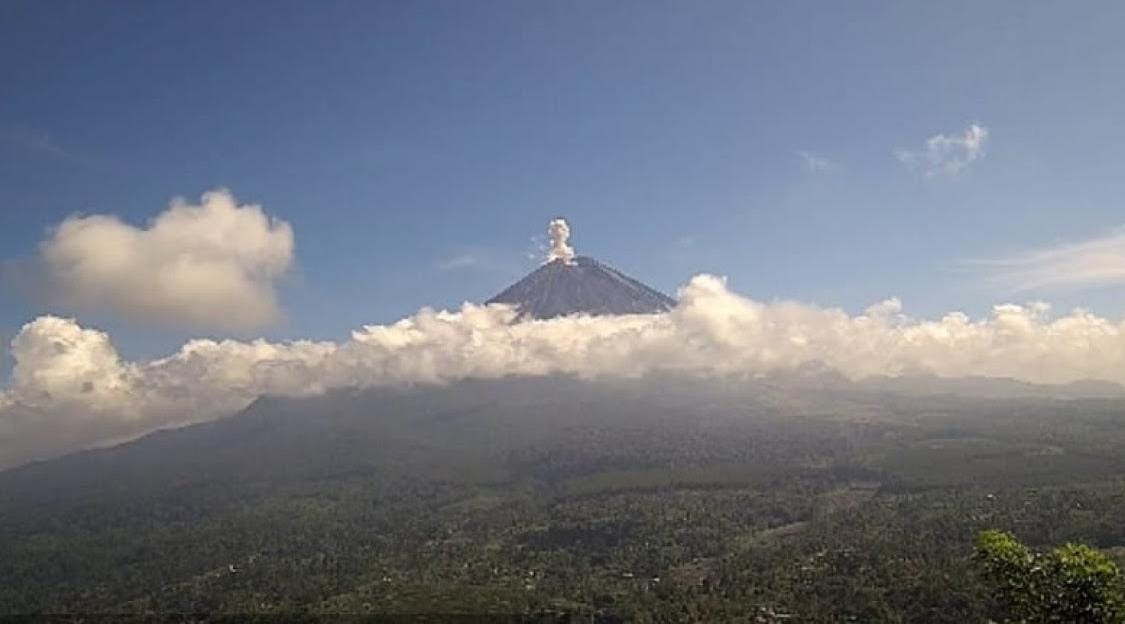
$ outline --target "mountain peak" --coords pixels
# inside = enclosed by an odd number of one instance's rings
[[[674,299],[590,257],[565,255],[550,257],[543,265],[486,302],[514,305],[519,311],[520,318],[544,319],[576,314],[601,315],[641,314],[665,312],[676,304]]]

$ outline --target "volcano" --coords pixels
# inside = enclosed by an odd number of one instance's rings
[[[553,220],[548,230],[551,246],[546,263],[486,302],[512,305],[518,309],[520,318],[545,319],[576,314],[585,314],[595,316],[658,313],[670,310],[677,303],[671,297],[590,257],[576,256],[566,242],[570,232],[564,220]]]

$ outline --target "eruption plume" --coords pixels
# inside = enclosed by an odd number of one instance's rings
[[[565,219],[561,218],[557,218],[550,221],[548,229],[549,247],[546,260],[547,263],[560,260],[567,264],[573,264],[575,255],[574,249],[566,243],[570,235],[570,229]]]

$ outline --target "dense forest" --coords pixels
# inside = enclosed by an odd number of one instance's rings
[[[1048,551],[1069,542],[1087,544],[1111,562],[1125,553],[1125,401],[1036,397],[971,398],[799,381],[651,379],[611,383],[551,378],[464,382],[447,386],[336,392],[310,399],[261,399],[241,414],[216,422],[156,433],[124,446],[85,452],[0,473],[0,610],[4,613],[168,613],[287,614],[315,620],[345,613],[440,617],[481,614],[565,621],[972,622],[1011,616],[978,552],[982,531],[997,529],[1014,538],[990,544]]]

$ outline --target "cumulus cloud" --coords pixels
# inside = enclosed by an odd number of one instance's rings
[[[896,298],[877,303],[860,314],[790,302],[760,303],[731,292],[722,279],[702,274],[680,289],[678,306],[666,314],[607,317],[577,317],[515,322],[515,312],[506,306],[465,304],[457,311],[422,310],[393,324],[364,326],[343,342],[191,341],[169,357],[145,362],[122,361],[106,333],[81,327],[71,320],[45,316],[27,324],[11,344],[15,366],[9,386],[0,396],[0,467],[165,426],[220,417],[242,408],[259,395],[309,396],[332,388],[451,382],[460,379],[560,373],[588,377],[639,376],[663,370],[689,375],[753,375],[820,361],[852,378],[926,372],[949,377],[981,375],[1055,384],[1089,378],[1125,382],[1125,324],[1081,311],[1055,317],[1045,305],[997,305],[987,317],[975,320],[955,311],[933,321],[907,317]]]
[[[1068,243],[1004,258],[969,262],[974,266],[985,270],[991,283],[1012,292],[1023,292],[1072,287],[1105,286],[1125,283],[1125,229],[1118,229],[1107,234],[1083,241]]]
[[[123,417],[128,417],[129,405],[122,404],[117,400],[128,385],[127,371],[106,333],[80,327],[72,321],[46,316],[26,325],[11,343],[12,354],[17,362],[12,374],[11,390],[5,396],[29,407],[53,408],[59,406],[66,407],[72,404],[95,411],[104,408],[119,411]]]
[[[984,145],[989,134],[986,127],[972,123],[961,135],[951,135],[937,134],[927,139],[920,150],[899,149],[895,151],[896,158],[912,170],[920,172],[926,177],[944,176],[954,176],[964,171],[967,166],[983,155]]]
[[[268,217],[259,205],[239,205],[228,190],[216,190],[205,193],[197,206],[179,198],[144,228],[132,226],[111,215],[72,216],[57,226],[40,246],[40,259],[51,296],[68,308],[108,310],[131,320],[188,327],[245,330],[267,325],[279,318],[275,284],[289,269],[293,255],[293,231],[287,223]]]

